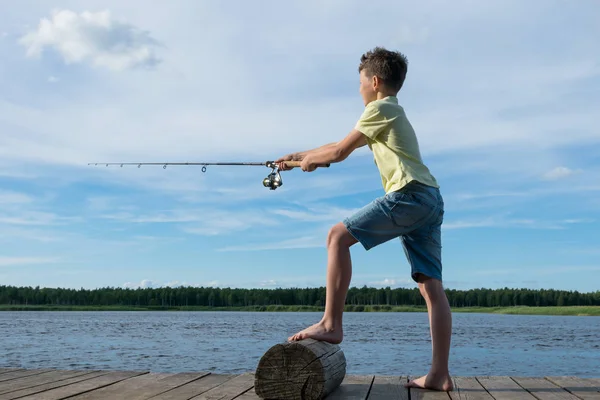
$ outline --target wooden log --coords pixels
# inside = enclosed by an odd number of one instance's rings
[[[341,385],[346,373],[346,359],[339,345],[311,339],[305,339],[300,341],[288,342],[274,345],[260,358],[255,374],[255,393],[262,399],[297,400],[312,400],[323,399]]]

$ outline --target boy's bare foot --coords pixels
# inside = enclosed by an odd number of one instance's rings
[[[333,328],[332,326],[321,321],[289,337],[287,341],[297,341],[309,338],[316,340],[328,342],[334,344],[338,344],[342,342],[343,338],[343,332],[341,328],[337,329]]]
[[[442,391],[453,391],[453,383],[449,375],[439,376],[429,375],[429,374],[408,382],[404,386],[408,388],[419,388],[431,390]]]

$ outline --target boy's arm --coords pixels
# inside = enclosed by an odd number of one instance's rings
[[[337,145],[338,144],[334,142],[334,143],[325,144],[325,145],[313,149],[300,152],[291,153],[276,160],[274,161],[277,163],[284,161],[302,161],[302,160],[306,155],[310,153],[319,151],[324,150],[333,146]]]
[[[298,156],[302,158],[306,156],[307,154],[316,152],[320,151],[325,150],[332,147],[337,145],[337,143],[336,142],[332,142],[319,147],[314,149],[309,150],[302,152],[296,153]]]
[[[314,150],[308,153],[306,157],[309,158],[312,164],[324,164],[341,162],[349,156],[354,150],[367,144],[367,141],[365,135],[357,129],[353,129],[344,139],[339,142],[330,144]]]

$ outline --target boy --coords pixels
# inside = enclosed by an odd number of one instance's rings
[[[386,194],[376,199],[353,215],[332,227],[327,238],[328,256],[325,311],[321,321],[291,336],[288,340],[293,341],[311,338],[332,343],[339,343],[343,340],[342,317],[347,292],[351,278],[351,267],[350,247],[358,242],[367,250],[395,238],[400,238],[407,258],[411,266],[411,277],[416,282],[427,305],[432,343],[432,364],[428,374],[409,382],[405,386],[444,391],[453,390],[448,365],[452,321],[450,309],[442,284],[441,247],[441,227],[444,211],[444,204],[436,181],[422,161],[415,133],[396,97],[404,82],[407,70],[407,58],[400,53],[378,47],[362,55],[359,67],[360,93],[366,106],[354,129],[342,140],[308,151],[290,154],[276,160],[281,170],[289,170],[284,161],[301,161],[302,171],[314,171],[319,164],[342,162],[357,148],[368,145],[373,153]]]

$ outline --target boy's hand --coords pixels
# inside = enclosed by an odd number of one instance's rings
[[[302,157],[297,153],[291,153],[278,159],[274,161],[278,166],[279,170],[285,171],[293,169],[295,167],[289,167],[285,165],[285,161],[302,161],[303,157]]]
[[[312,160],[312,158],[310,154],[303,158],[303,159],[300,166],[302,170],[306,172],[310,172],[314,171],[317,167],[317,166]]]

